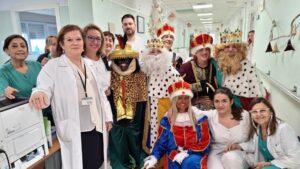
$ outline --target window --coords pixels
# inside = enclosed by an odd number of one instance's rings
[[[37,56],[43,53],[44,53],[45,44],[45,40],[47,36],[53,35],[57,35],[57,32],[56,25],[52,24],[36,22],[29,22],[23,21],[22,23],[21,21],[22,36],[24,36],[28,43],[29,47],[29,51],[30,55],[34,55]]]

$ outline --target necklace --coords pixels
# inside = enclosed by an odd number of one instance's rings
[[[266,139],[268,136],[267,132],[262,132],[261,135],[262,135],[262,139],[265,140],[266,140]]]

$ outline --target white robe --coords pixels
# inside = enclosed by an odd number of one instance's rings
[[[241,96],[246,98],[261,97],[265,95],[264,87],[263,86],[261,81],[256,72],[256,70],[249,60],[245,59],[241,62],[242,66],[242,70],[237,73],[238,74],[232,75],[225,75],[224,78],[224,82],[223,86],[229,88],[232,92],[234,95]]]
[[[160,120],[159,117],[162,118],[162,112],[159,112],[161,106],[166,107],[166,105],[159,104],[159,99],[169,98],[168,87],[176,82],[183,80],[178,72],[172,65],[168,57],[169,52],[165,48],[161,49],[161,53],[157,55],[149,55],[151,49],[147,48],[141,58],[141,60],[144,64],[141,67],[143,72],[147,75],[148,79],[148,94],[150,102],[150,107],[149,114],[146,114],[146,120],[145,124],[147,125],[149,119],[150,127],[150,153],[158,137],[158,128]]]
[[[248,165],[246,159],[243,158],[243,154],[240,150],[236,150],[227,152],[224,152],[228,144],[235,143],[239,143],[247,141],[248,137],[249,129],[250,125],[249,114],[246,110],[242,112],[242,119],[238,125],[228,129],[228,128],[219,123],[219,116],[217,110],[211,110],[207,111],[200,111],[208,117],[209,126],[212,138],[212,145],[210,153],[209,151],[208,164],[208,169],[240,169],[247,168]]]

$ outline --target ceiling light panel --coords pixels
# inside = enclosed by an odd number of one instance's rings
[[[212,16],[214,14],[210,13],[201,13],[197,14],[197,16]]]
[[[213,19],[211,18],[200,18],[201,21],[211,21]]]
[[[199,4],[191,6],[194,8],[192,9],[199,9],[212,8],[213,6],[213,4]]]

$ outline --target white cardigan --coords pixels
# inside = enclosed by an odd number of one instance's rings
[[[267,147],[269,151],[275,160],[269,161],[274,165],[281,168],[300,169],[300,145],[297,137],[292,127],[286,123],[282,122],[283,121],[278,120],[278,126],[276,132],[272,135],[267,137]],[[250,166],[252,166],[259,162],[264,161],[264,159],[258,148],[258,136],[256,133],[251,140],[247,142],[239,144],[246,153],[246,158]]]

